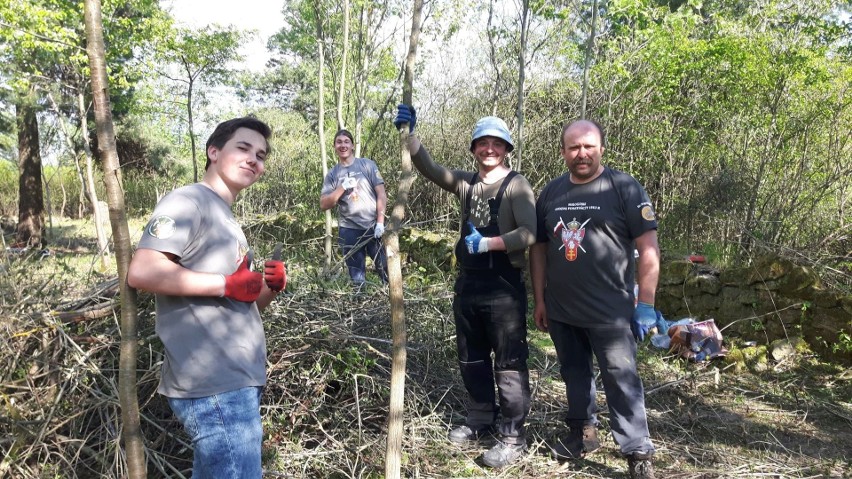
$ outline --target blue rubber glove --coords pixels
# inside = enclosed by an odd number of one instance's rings
[[[642,342],[648,334],[651,328],[655,327],[657,318],[657,316],[653,305],[643,302],[639,302],[636,307],[631,322],[631,329],[634,336],[638,342]]]
[[[657,318],[655,323],[657,330],[657,334],[667,334],[670,324],[663,316],[659,310],[655,310]]]
[[[408,123],[409,127],[409,133],[413,132],[415,128],[416,122],[416,113],[414,107],[409,105],[403,104],[398,104],[398,114],[396,118],[393,123],[398,130],[403,123]]]
[[[480,234],[471,221],[466,222],[472,231],[473,232],[464,238],[465,243],[470,254],[475,254],[484,253],[489,251],[487,238],[485,238]]]

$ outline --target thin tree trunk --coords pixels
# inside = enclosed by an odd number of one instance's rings
[[[32,86],[26,97],[19,100],[16,106],[16,117],[18,136],[19,166],[19,211],[16,238],[16,244],[22,247],[39,247],[43,244],[44,222],[44,200],[38,124],[35,107],[35,92]]]
[[[43,187],[45,201],[44,206],[44,210],[47,216],[47,229],[43,232],[42,239],[42,244],[46,244],[49,238],[49,232],[52,231],[53,225],[51,190],[50,187],[49,180],[46,176],[42,175]]]
[[[59,183],[62,194],[62,201],[59,210],[59,214],[63,217],[66,208],[68,199],[66,187],[65,188],[63,178],[60,174],[59,179]]]
[[[315,2],[315,6],[317,22],[316,26],[319,63],[318,74],[318,132],[320,145],[323,179],[328,173],[328,169],[324,128],[325,117],[324,98],[324,69],[325,65],[324,36],[324,30],[322,24],[323,15],[321,12],[319,2]],[[332,214],[330,209],[325,211],[325,239],[324,243],[325,261],[325,266],[327,270],[331,265],[332,259]]]
[[[99,154],[102,161],[116,255],[121,302],[119,377],[118,390],[122,424],[122,435],[127,463],[127,474],[130,479],[142,479],[146,477],[146,465],[143,440],[141,432],[137,388],[137,377],[136,370],[138,335],[136,291],[127,286],[126,277],[131,254],[129,229],[127,224],[120,166],[116,149],[114,128],[111,114],[105,58],[100,0],[85,0],[85,26],[97,131]]]
[[[189,65],[185,61],[185,67],[187,71],[189,80],[187,92],[187,105],[186,103],[187,110],[188,130],[190,141],[191,152],[194,175],[194,182],[198,182],[198,167],[196,149],[196,143],[194,131],[194,122],[192,108],[193,81],[194,79]]]
[[[362,137],[364,111],[366,107],[366,96],[368,71],[371,49],[370,44],[371,40],[370,29],[373,7],[370,2],[365,2],[362,6],[360,14],[360,19],[359,40],[358,44],[361,52],[358,71],[355,76],[356,80],[355,88],[356,96],[355,123],[355,157],[361,157]]]
[[[344,0],[344,19],[343,42],[342,61],[341,59],[340,77],[337,104],[337,117],[338,129],[344,129],[345,125],[343,117],[343,103],[347,61],[349,45],[349,31],[350,15],[349,0]]]
[[[489,0],[489,7],[486,31],[489,42],[489,57],[495,72],[495,77],[493,86],[491,106],[491,115],[497,115],[497,106],[499,102],[499,87],[501,79],[501,73],[497,55],[496,39],[494,37],[494,30],[492,27],[492,22],[494,15],[494,6],[495,0]]]
[[[592,18],[590,32],[587,43],[587,49],[585,57],[583,76],[583,82],[581,98],[581,118],[585,120],[587,111],[586,110],[589,85],[589,73],[592,57],[594,54],[594,49],[596,33],[596,27],[598,12],[598,0],[594,0],[592,7]]]
[[[521,33],[519,49],[519,71],[517,97],[517,103],[516,118],[518,129],[516,140],[515,154],[517,159],[514,169],[520,172],[522,167],[523,139],[524,115],[524,98],[525,76],[526,54],[528,38],[529,18],[529,0],[522,0]]]
[[[80,164],[80,160],[79,155],[75,154],[74,157],[74,164],[80,186],[80,191],[77,200],[77,218],[82,218],[84,213],[85,204],[86,198],[86,186],[85,181]]]
[[[85,99],[82,91],[78,91],[78,108],[80,116],[80,127],[82,142],[85,154],[86,172],[86,189],[92,207],[93,217],[101,260],[102,267],[105,272],[109,265],[109,246],[106,234],[103,226],[105,222],[102,213],[99,203],[95,186],[93,167],[92,153],[89,144],[89,136],[85,103]]]
[[[406,331],[401,263],[399,251],[399,235],[410,190],[414,180],[411,158],[408,144],[409,128],[408,124],[402,124],[399,131],[401,150],[401,177],[394,207],[391,216],[391,227],[386,239],[388,263],[390,303],[392,327],[392,362],[385,475],[386,479],[399,479],[400,475],[403,428],[406,363],[406,347],[407,335]],[[405,67],[402,102],[409,105],[413,104],[413,82],[418,40],[420,32],[423,0],[414,0],[412,19],[412,27]]]

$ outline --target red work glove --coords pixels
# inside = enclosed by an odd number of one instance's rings
[[[260,273],[249,270],[249,261],[247,255],[234,273],[225,277],[225,292],[223,296],[245,302],[252,302],[256,301],[260,294],[262,286],[263,277]]]
[[[287,281],[285,264],[279,260],[267,260],[264,264],[264,279],[269,289],[276,292],[282,291],[286,286]]]

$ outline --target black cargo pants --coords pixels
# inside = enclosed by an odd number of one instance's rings
[[[502,418],[496,428],[502,440],[509,444],[521,444],[525,442],[525,422],[530,406],[529,374],[527,364],[528,353],[526,319],[527,301],[525,285],[519,269],[512,267],[509,271],[481,270],[463,270],[456,281],[453,305],[457,338],[457,347],[462,378],[469,395],[468,413],[466,424],[474,428],[495,423],[498,410]],[[499,402],[499,410],[495,403],[495,377]]]

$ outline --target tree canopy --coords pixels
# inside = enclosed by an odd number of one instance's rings
[[[579,1],[536,0],[528,3],[430,1],[424,13],[422,60],[416,67],[414,104],[418,109],[418,128],[436,159],[452,167],[470,167],[465,145],[475,119],[492,113],[505,118],[523,141],[523,163],[518,165],[536,189],[563,170],[557,153],[560,126],[580,115],[584,64],[588,58],[587,116],[602,122],[608,133],[607,163],[637,176],[651,194],[661,219],[661,239],[666,247],[685,250],[715,248],[726,251],[762,243],[843,257],[849,249],[850,147],[850,3],[825,0],[748,2],[635,0]],[[229,26],[194,28],[178,25],[152,0],[105,2],[105,39],[119,138],[138,159],[125,164],[147,163],[150,181],[163,182],[150,172],[169,172],[172,182],[188,172],[187,161],[200,149],[192,142],[225,115],[279,110],[305,124],[275,135],[300,161],[282,157],[280,183],[269,180],[269,189],[286,195],[310,217],[321,216],[312,206],[319,187],[318,132],[334,130],[336,115],[326,115],[325,125],[318,125],[318,41],[325,52],[325,106],[358,131],[360,152],[377,160],[393,187],[395,139],[390,123],[401,89],[408,4],[399,0],[369,1],[301,0],[283,3],[283,25],[267,44],[274,57],[263,71],[250,74],[237,68],[238,48],[252,34]],[[77,88],[86,71],[77,3],[61,0],[13,1],[0,8],[0,74],[6,86],[0,98],[0,151],[13,152],[11,110],[24,86],[36,83],[43,93],[58,94],[60,110],[73,118],[72,96],[61,88]],[[417,183],[412,193],[421,200],[412,215],[417,222],[449,217],[456,206],[428,185]],[[344,23],[348,7],[350,21],[347,64],[343,69]],[[172,88],[183,84],[183,97]],[[44,146],[60,153],[64,146]],[[151,198],[142,194],[139,208]]]

